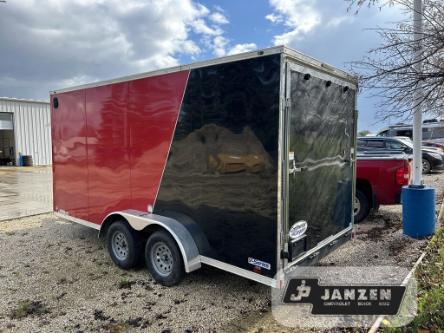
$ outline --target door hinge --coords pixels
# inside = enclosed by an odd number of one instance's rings
[[[288,110],[290,108],[291,104],[291,99],[290,98],[286,98],[285,101],[285,106]]]
[[[300,173],[308,170],[308,167],[304,166],[302,167],[296,167],[294,163],[293,164],[291,169],[289,169],[289,174],[291,175],[295,175],[296,173]]]
[[[281,259],[286,259],[290,260],[290,256],[288,251],[282,250],[281,251]]]

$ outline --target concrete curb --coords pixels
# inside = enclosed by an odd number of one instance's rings
[[[419,258],[415,263],[413,267],[403,281],[401,285],[403,286],[407,285],[408,282],[418,266],[422,261],[424,258],[426,254],[424,250]],[[376,320],[368,332],[369,333],[376,333],[380,327],[385,317],[386,316],[380,315]],[[440,225],[442,220],[444,216],[444,197],[441,203],[440,210],[437,219],[437,224]]]

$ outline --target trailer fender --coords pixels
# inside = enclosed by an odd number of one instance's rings
[[[186,228],[178,221],[172,218],[135,210],[126,210],[110,213],[104,220],[100,232],[108,226],[106,225],[111,221],[124,218],[134,230],[141,231],[151,225],[157,225],[169,232],[176,242],[177,243],[183,258],[185,271],[188,273],[198,269],[201,267],[200,254],[194,238]]]

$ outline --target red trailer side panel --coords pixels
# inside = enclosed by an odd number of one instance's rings
[[[54,210],[63,210],[73,216],[87,220],[88,218],[88,195],[87,180],[88,176],[87,161],[86,135],[85,95],[84,90],[82,90],[58,94],[59,106],[56,110],[52,106],[52,129],[54,188]]]
[[[128,84],[124,82],[94,88],[86,90],[87,141],[89,179],[88,183],[89,203],[89,216],[88,221],[100,224],[107,213],[117,210],[129,209],[131,201],[129,143],[129,134],[127,114],[127,100]]]
[[[128,118],[130,125],[131,165],[131,187],[132,209],[146,211],[148,205],[154,206],[155,201],[172,140],[188,77],[190,71],[183,71],[155,77],[150,77],[128,82],[129,97],[128,104]]]
[[[154,205],[169,151],[187,82],[189,71],[173,73],[53,95],[59,99],[59,107],[53,110],[54,196],[54,209],[66,211],[69,215],[98,224],[111,212],[128,209],[147,210],[148,205]]]

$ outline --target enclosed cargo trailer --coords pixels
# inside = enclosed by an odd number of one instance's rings
[[[356,80],[344,72],[285,47],[266,49],[173,68],[51,92],[54,190],[54,211],[64,218],[97,229],[106,236],[109,252],[115,263],[124,268],[131,268],[142,255],[155,279],[166,285],[173,285],[179,282],[184,273],[196,270],[204,263],[271,286],[277,286],[277,273],[292,266],[312,263],[351,237],[354,191],[356,120]]]

